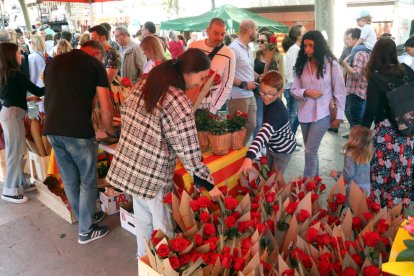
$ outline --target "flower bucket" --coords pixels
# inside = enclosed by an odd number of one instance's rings
[[[208,138],[209,138],[212,153],[216,155],[224,155],[228,153],[230,149],[231,145],[231,133],[226,133],[228,134],[218,135],[209,134]]]
[[[233,132],[231,134],[231,140],[232,146],[230,147],[234,150],[237,150],[243,147],[244,146],[244,142],[243,144],[246,134],[246,128]]]
[[[209,141],[208,137],[209,133],[208,131],[198,131],[197,134],[199,142],[200,148],[201,151],[203,152],[208,151],[209,147]]]

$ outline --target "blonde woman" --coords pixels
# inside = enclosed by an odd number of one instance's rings
[[[154,36],[146,36],[141,42],[140,46],[145,56],[147,57],[148,61],[144,64],[143,69],[143,74],[147,74],[156,66],[169,59],[166,55],[161,42],[160,39]]]
[[[30,81],[39,87],[44,87],[43,77],[43,73],[46,65],[45,58],[45,41],[41,36],[37,35],[33,35],[30,41],[32,48],[32,53],[28,57],[29,65]]]
[[[72,46],[71,45],[67,40],[63,39],[62,39],[57,42],[57,50],[56,55],[58,55],[66,53],[72,50]]]
[[[86,41],[90,40],[90,33],[88,32],[84,32],[80,38],[78,44],[78,48],[80,48]]]

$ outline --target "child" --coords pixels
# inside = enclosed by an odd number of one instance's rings
[[[411,67],[414,71],[414,36],[412,36],[404,43],[405,53],[399,57],[399,61],[400,63],[404,63]]]
[[[283,85],[284,81],[281,75],[276,71],[271,70],[267,72],[262,78],[260,86],[260,95],[264,105],[263,124],[250,146],[239,172],[246,174],[252,167],[252,160],[255,159],[262,148],[267,147],[267,155],[268,165],[270,169],[275,169],[276,173],[280,172],[283,174],[291,157],[292,153],[296,147],[296,143],[295,136],[292,131],[290,125],[287,110],[280,97],[283,93],[284,89]]]
[[[377,40],[376,34],[372,26],[371,27],[372,18],[369,12],[365,10],[362,10],[357,20],[357,24],[361,29],[361,33],[360,37],[356,43],[353,47],[349,58],[347,62],[352,65],[354,56],[356,52],[360,51],[364,51],[368,53],[371,52]]]
[[[356,125],[351,130],[347,143],[343,147],[345,157],[344,160],[344,167],[343,172],[338,172],[332,169],[330,176],[337,179],[342,175],[348,183],[347,190],[347,198],[349,198],[349,188],[352,180],[365,192],[368,197],[370,194],[371,189],[370,178],[370,162],[373,155],[373,150],[372,131],[364,126]]]

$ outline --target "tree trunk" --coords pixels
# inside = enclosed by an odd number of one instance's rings
[[[215,8],[215,0],[211,0],[211,10],[214,10]]]
[[[73,19],[72,18],[71,7],[71,3],[67,2],[65,4],[66,18],[67,21],[69,26],[69,30],[72,32],[76,32],[80,29],[78,29],[77,20]]]
[[[315,28],[323,33],[325,32],[327,36],[327,41],[330,47],[332,48],[334,39],[333,26],[333,5],[331,0],[315,0]]]
[[[19,0],[19,3],[21,7],[23,13],[26,26],[28,32],[30,32],[32,31],[32,27],[31,22],[27,8],[25,1],[26,0]]]

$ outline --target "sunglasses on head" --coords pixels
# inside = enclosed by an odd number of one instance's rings
[[[263,44],[267,42],[267,41],[263,39],[259,39],[255,41],[258,43],[256,44]]]

